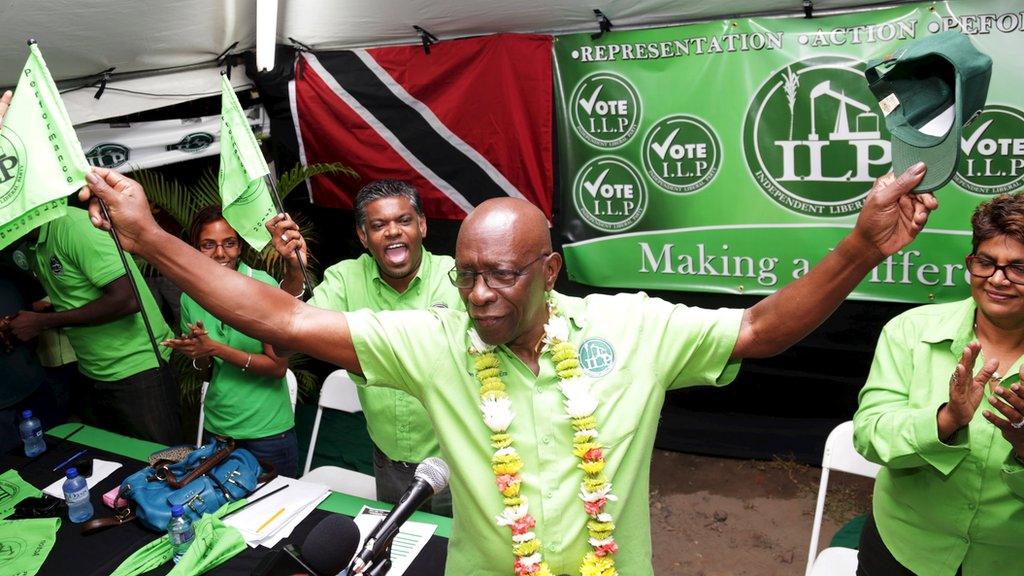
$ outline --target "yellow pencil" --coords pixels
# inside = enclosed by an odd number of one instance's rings
[[[277,511],[258,528],[256,532],[260,532],[272,522],[285,511],[284,506]]]

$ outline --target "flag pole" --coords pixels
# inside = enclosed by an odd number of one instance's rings
[[[109,233],[113,240],[117,249],[120,260],[125,271],[134,295],[139,307],[139,312],[141,316],[149,338],[150,343],[158,362],[158,367],[162,367],[167,364],[160,353],[152,326],[145,310],[144,302],[141,296],[141,292],[129,267],[125,253],[115,229],[115,225],[108,211],[107,206],[103,200],[97,197],[101,211],[103,216],[110,225]]]
[[[271,194],[272,199],[279,214],[286,214],[285,209],[281,198],[279,194],[275,180],[272,174],[268,173],[264,177]],[[311,276],[306,266],[305,260],[302,256],[298,248],[294,248],[294,253],[299,263],[305,285],[304,290],[308,290],[311,294],[314,286],[311,280]]]

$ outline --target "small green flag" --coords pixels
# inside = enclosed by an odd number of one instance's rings
[[[46,560],[54,545],[61,522],[61,518],[37,518],[39,519],[0,520],[0,574],[19,576],[33,576],[39,573],[41,566]]]
[[[10,469],[0,475],[0,519],[5,518],[13,512],[16,504],[22,500],[29,497],[40,497],[42,494],[38,489],[24,481],[16,470]]]
[[[232,87],[226,76],[222,76],[222,97],[219,184],[223,214],[228,223],[238,232],[240,236],[256,250],[262,250],[270,240],[270,236],[264,225],[277,211],[264,177],[270,172],[251,128]]]
[[[85,185],[85,176],[89,168],[77,137],[52,78],[36,44],[29,45],[29,55],[0,130],[0,250],[9,245],[31,230],[65,214],[66,197]]]

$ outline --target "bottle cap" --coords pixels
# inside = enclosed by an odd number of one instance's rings
[[[73,479],[77,477],[78,477],[78,472],[76,468],[72,467],[71,467],[66,470],[66,477],[69,479]]]
[[[177,518],[175,517],[180,517],[184,515],[184,510],[183,506],[179,504],[176,504],[171,506],[171,516]]]
[[[22,417],[23,419],[27,419],[31,418],[33,414],[31,410],[25,409],[22,413]]]

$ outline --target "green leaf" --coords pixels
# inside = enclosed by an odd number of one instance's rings
[[[328,173],[342,174],[354,179],[359,179],[359,175],[351,168],[341,163],[322,163],[308,166],[297,164],[289,170],[281,174],[278,179],[277,186],[278,192],[282,200],[302,182],[316,175]]]

